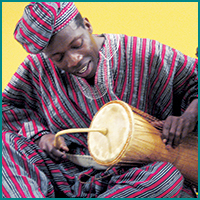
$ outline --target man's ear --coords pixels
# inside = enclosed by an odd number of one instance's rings
[[[85,27],[89,32],[90,33],[92,34],[93,30],[92,26],[88,19],[87,18],[83,18],[84,23]]]

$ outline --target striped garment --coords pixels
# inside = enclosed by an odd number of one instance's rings
[[[60,130],[79,127],[84,128],[89,127],[91,121],[96,112],[106,103],[112,100],[122,100],[160,119],[164,119],[169,115],[181,115],[194,98],[198,98],[198,84],[197,73],[198,60],[184,55],[178,51],[156,41],[123,35],[105,34],[106,41],[99,53],[99,62],[95,78],[95,86],[89,86],[85,80],[60,70],[43,54],[29,55],[20,66],[3,92],[2,103],[3,138],[2,151],[3,158],[2,185],[3,197],[16,198],[41,197],[82,197],[86,198],[101,197],[135,197],[139,198],[172,197],[179,195],[183,184],[183,178],[179,171],[169,163],[163,162],[157,162],[139,167],[114,167],[106,171],[101,171],[90,168],[84,168],[76,165],[66,159],[57,164],[51,159],[33,142],[46,133],[56,134]],[[87,133],[76,133],[62,136],[66,139],[71,154],[89,155],[87,144]]]

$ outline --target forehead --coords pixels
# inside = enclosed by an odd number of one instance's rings
[[[64,45],[70,45],[73,41],[76,38],[82,35],[84,30],[80,25],[78,28],[75,22],[72,22],[66,27],[64,29],[60,31],[56,34],[52,36],[48,45],[44,50],[44,53],[50,55],[48,54],[52,54],[58,50]]]

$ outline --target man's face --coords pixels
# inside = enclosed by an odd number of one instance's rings
[[[77,28],[75,22],[73,22],[65,28],[53,36],[48,46],[44,49],[44,53],[52,60],[57,67],[64,70],[69,73],[87,79],[94,77],[97,69],[99,49],[96,41],[92,33],[92,28],[90,24],[87,19],[84,19],[85,29],[81,26]]]

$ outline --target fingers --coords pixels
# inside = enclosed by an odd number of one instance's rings
[[[60,143],[59,144],[59,148],[56,148],[54,145],[55,135],[51,134],[49,134],[44,136],[43,136],[40,141],[39,146],[44,152],[54,160],[56,161],[60,161],[61,159],[65,159],[66,157],[66,152],[70,151],[69,150],[65,143],[65,141],[63,137],[59,136]]]
[[[67,146],[63,137],[59,136],[60,138],[60,144],[59,148],[60,150],[68,152],[69,150]]]
[[[172,147],[174,148],[178,146],[179,145],[182,138],[183,123],[181,119],[179,117],[175,117],[169,116],[171,117],[168,117],[164,124],[163,128],[163,132],[161,137],[163,141],[166,145],[167,150],[168,149]]]
[[[64,151],[60,149],[55,148],[52,144],[51,146],[49,145],[45,148],[44,152],[45,151],[47,155],[51,157],[52,159],[56,161],[60,161],[61,159],[65,159],[66,157],[66,151]]]
[[[183,126],[179,125],[176,130],[174,134],[173,132],[173,138],[174,136],[173,141],[173,143],[171,143],[171,146],[176,147],[180,144],[182,137],[182,127]]]
[[[185,138],[190,132],[194,130],[196,123],[197,123],[198,115],[196,111],[197,109],[196,107],[197,101],[193,101],[195,104],[195,106],[192,105],[192,107],[188,108],[182,115],[178,117],[176,116],[168,116],[166,120],[164,122],[161,138],[166,145],[167,148],[172,147],[174,148],[180,144],[183,138]],[[152,124],[155,125],[155,124],[156,123]]]
[[[49,154],[54,160],[59,161],[60,159],[64,159],[66,158],[66,154],[65,153],[69,151],[68,147],[67,147],[63,137],[59,136],[60,143],[59,148],[57,148],[54,146],[53,145],[51,151],[50,149],[50,154]]]
[[[49,156],[56,161],[60,161],[61,159],[65,159],[66,157],[66,156],[65,152],[63,152],[55,148],[54,148],[49,152]]]

